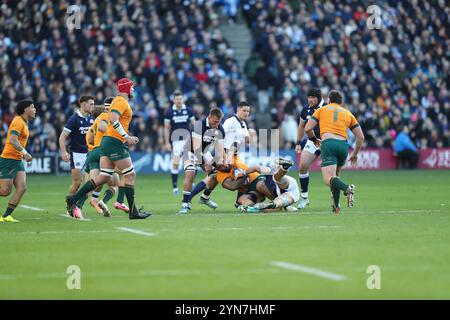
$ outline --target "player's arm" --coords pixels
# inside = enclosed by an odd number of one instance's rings
[[[167,151],[170,151],[171,148],[170,143],[170,130],[171,128],[170,119],[166,118],[165,120],[164,118],[164,142],[165,146],[164,146]]]
[[[18,131],[12,130],[11,131],[9,140],[14,149],[23,154],[23,155],[27,162],[31,161],[32,159],[31,155],[27,152],[25,148],[23,148],[18,139],[19,134],[21,134]]]
[[[321,141],[320,139],[315,136],[314,129],[318,124],[318,119],[313,116],[311,117],[310,117],[305,127],[305,131],[307,135],[309,140],[310,140],[318,147],[320,147]]]
[[[70,160],[70,156],[66,148],[66,143],[67,139],[70,134],[71,130],[65,127],[64,128],[59,137],[59,146],[61,155],[61,159],[66,162],[67,162]]]
[[[235,180],[234,180],[230,178],[225,179],[222,184],[223,188],[224,188],[231,191],[236,191],[243,186],[247,178],[247,175],[245,175],[241,177]]]
[[[352,153],[349,158],[350,161],[352,165],[355,165],[357,162],[357,156],[364,141],[364,135],[361,128],[357,123],[351,130],[353,134],[354,134],[356,139],[355,143],[355,147]]]
[[[108,122],[105,120],[101,120],[97,128],[97,130],[103,133],[105,133],[107,130],[108,126]]]
[[[122,125],[119,121],[119,118],[121,114],[119,110],[115,109],[112,109],[109,115],[110,119],[110,122],[117,133],[124,138],[126,143],[129,145],[134,145],[138,143],[139,142],[139,138],[134,136],[130,136],[125,130]]]
[[[88,136],[88,144],[91,146],[95,145],[94,144],[94,135],[95,135],[93,130],[92,125],[89,129],[90,133]]]
[[[305,129],[306,121],[302,118],[301,117],[297,131],[297,138],[296,149],[295,149],[297,153],[301,153],[301,141],[303,137],[305,132]]]
[[[254,165],[249,167],[245,170],[246,174],[256,173],[265,174],[270,174],[271,170],[269,167],[264,166]]]

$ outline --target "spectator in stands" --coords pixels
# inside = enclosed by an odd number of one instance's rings
[[[419,159],[419,153],[417,148],[414,144],[409,135],[409,130],[408,126],[404,126],[400,128],[399,132],[396,137],[394,143],[394,153],[398,160],[398,168],[400,169],[404,168],[413,169],[417,168],[418,163]]]

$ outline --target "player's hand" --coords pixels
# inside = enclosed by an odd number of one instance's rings
[[[357,164],[357,162],[358,156],[354,154],[352,154],[349,158],[349,160],[351,164],[352,166],[353,164],[353,166]]]
[[[297,144],[295,147],[295,151],[297,154],[301,154],[302,150],[301,149],[301,145]]]
[[[32,160],[32,156],[31,155],[27,153],[27,154],[24,155],[24,157],[27,162],[31,162]]]
[[[61,157],[62,161],[69,162],[70,160],[70,154],[67,152],[61,152]]]
[[[166,144],[165,142],[164,149],[165,151],[170,152],[172,151],[171,145],[168,141]]]
[[[135,144],[139,143],[139,138],[135,136],[127,136],[125,139],[126,144],[131,145],[137,145]]]
[[[318,148],[322,147],[321,146],[321,142],[322,143],[321,139],[316,139],[316,142],[315,140],[314,145]]]

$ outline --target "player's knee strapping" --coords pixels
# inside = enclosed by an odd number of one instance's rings
[[[132,174],[135,172],[134,169],[134,168],[135,167],[131,166],[127,168],[126,168],[121,171],[124,176]]]
[[[110,177],[113,175],[114,171],[114,169],[106,168],[101,168],[100,170],[100,174],[105,176]]]

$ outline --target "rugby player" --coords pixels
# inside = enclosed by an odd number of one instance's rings
[[[66,198],[67,210],[72,213],[76,202],[84,195],[97,188],[97,186],[107,183],[111,178],[116,167],[123,175],[125,182],[124,191],[129,207],[129,219],[144,219],[150,216],[151,212],[146,212],[141,209],[137,209],[135,203],[135,176],[136,176],[128,149],[128,145],[134,145],[139,142],[139,138],[128,134],[129,125],[132,119],[132,109],[128,102],[133,96],[134,84],[130,79],[122,78],[117,83],[118,94],[110,106],[109,119],[107,130],[102,139],[100,146],[102,153],[100,160],[100,174],[83,185],[75,195],[68,195]]]
[[[10,194],[14,185],[15,191],[9,202],[5,211],[0,218],[0,222],[20,222],[15,219],[11,215],[20,202],[26,190],[26,174],[23,162],[23,158],[28,162],[32,161],[32,156],[25,150],[29,136],[28,124],[30,120],[35,118],[36,114],[36,109],[32,100],[22,100],[17,103],[16,108],[17,115],[13,119],[8,129],[7,137],[5,146],[0,156],[0,196],[5,197]]]
[[[332,207],[332,212],[339,213],[340,209],[339,200],[341,191],[346,195],[348,208],[354,206],[355,185],[351,184],[347,184],[339,178],[340,172],[345,164],[348,154],[349,147],[347,142],[348,134],[348,128],[352,131],[356,139],[355,147],[349,159],[352,165],[356,165],[358,153],[364,140],[364,135],[354,115],[348,110],[342,106],[343,96],[338,90],[332,90],[328,95],[328,104],[316,110],[306,124],[305,130],[308,137],[317,147],[321,147],[322,159],[321,168],[323,179],[326,185],[330,187],[333,196]],[[320,129],[320,139],[315,136],[314,129],[319,123]]]

